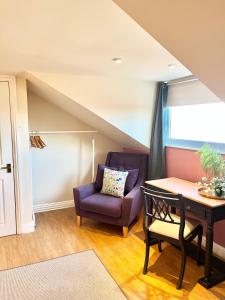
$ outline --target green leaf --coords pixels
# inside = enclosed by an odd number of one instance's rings
[[[211,145],[205,144],[198,152],[200,156],[200,162],[203,169],[207,175],[208,176],[212,178],[215,177],[223,177],[225,174],[225,162],[222,157],[222,155],[210,146]]]

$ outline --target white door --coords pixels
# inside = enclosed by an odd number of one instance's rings
[[[9,235],[16,234],[16,228],[15,205],[14,184],[13,167],[12,142],[11,124],[10,107],[10,99],[9,86],[8,82],[0,82],[0,236],[4,236]]]

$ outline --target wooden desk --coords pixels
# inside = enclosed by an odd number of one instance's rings
[[[206,236],[205,263],[204,277],[200,278],[198,282],[204,287],[209,288],[225,280],[225,273],[219,273],[217,272],[212,275],[212,270],[213,230],[214,223],[221,220],[225,220],[225,200],[219,200],[211,199],[203,197],[198,194],[198,188],[196,184],[191,182],[176,178],[172,177],[168,178],[156,180],[146,181],[146,185],[158,190],[165,191],[182,194],[185,199],[186,206],[186,210],[192,213],[202,219],[205,219],[207,223]]]

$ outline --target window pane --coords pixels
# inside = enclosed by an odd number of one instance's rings
[[[177,139],[197,141],[211,142],[218,143],[225,143],[225,103],[215,103],[211,104],[206,104],[196,105],[182,106],[172,107],[170,114],[170,139]]]

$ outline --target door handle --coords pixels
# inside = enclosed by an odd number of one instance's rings
[[[6,166],[0,167],[1,170],[5,170],[8,172],[6,173],[11,173],[12,169],[11,171],[11,164],[6,164]]]

